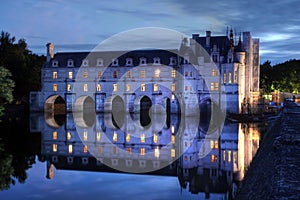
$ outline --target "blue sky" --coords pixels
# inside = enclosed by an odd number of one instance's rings
[[[261,63],[268,59],[274,64],[282,62],[289,59],[300,59],[300,8],[298,0],[284,0],[271,2],[268,0],[239,1],[235,0],[213,0],[209,1],[195,0],[163,0],[159,1],[135,0],[126,1],[122,0],[106,1],[108,0],[96,1],[88,0],[84,1],[74,0],[53,0],[41,1],[35,0],[17,1],[8,1],[1,3],[0,12],[0,29],[6,31],[18,39],[23,38],[28,42],[29,49],[36,53],[41,54],[45,52],[45,44],[51,41],[55,44],[57,50],[66,51],[90,49],[104,40],[115,34],[135,28],[150,27],[161,27],[175,30],[190,36],[194,33],[199,33],[204,36],[206,30],[211,30],[213,35],[218,35],[225,34],[227,26],[232,27],[238,32],[250,31],[254,37],[260,38],[261,44]]]

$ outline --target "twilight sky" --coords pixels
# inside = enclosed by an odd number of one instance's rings
[[[279,1],[261,0],[212,0],[208,1],[202,0],[162,0],[158,1],[142,0],[100,0],[88,0],[84,1],[74,0],[49,0],[45,1],[33,0],[17,0],[1,2],[0,13],[0,29],[8,32],[18,39],[23,38],[27,41],[30,50],[39,54],[45,54],[45,43],[54,42],[56,51],[88,50],[112,35],[135,28],[150,27],[161,27],[175,30],[190,36],[194,33],[205,35],[205,30],[211,30],[213,35],[225,35],[227,26],[235,28],[236,32],[250,31],[253,37],[260,38],[261,46],[260,50],[262,63],[268,59],[274,64],[290,59],[300,59],[300,0],[283,0]]]

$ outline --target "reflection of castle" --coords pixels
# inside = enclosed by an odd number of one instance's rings
[[[169,108],[169,111],[175,113],[180,111],[189,114],[193,113],[198,102],[202,102],[212,98],[216,104],[227,101],[227,111],[234,113],[243,112],[245,105],[256,104],[259,94],[259,39],[252,39],[250,32],[244,32],[237,45],[234,44],[234,36],[231,29],[230,36],[212,36],[209,30],[204,38],[195,33],[190,40],[184,39],[180,48],[173,50],[137,50],[129,52],[99,52],[55,53],[53,44],[47,44],[47,61],[42,68],[42,92],[32,92],[30,98],[32,110],[55,110],[62,113],[72,111],[72,105],[78,105],[79,109],[88,101],[92,101],[97,112],[109,111],[118,104],[114,101],[118,93],[122,94],[117,100],[123,104],[126,111],[135,112],[135,105],[145,104],[150,101],[152,105],[159,104]]]
[[[181,187],[185,188],[189,187],[190,192],[194,193],[205,192],[206,194],[213,193],[220,193],[225,194],[231,186],[233,181],[239,181],[243,178],[245,169],[249,164],[256,151],[258,148],[260,135],[257,128],[253,125],[241,124],[225,124],[220,138],[211,137],[203,132],[201,127],[192,119],[187,118],[183,121],[179,122],[177,116],[171,116],[170,126],[160,123],[161,119],[157,118],[156,121],[152,121],[151,127],[142,131],[135,129],[133,123],[137,123],[134,121],[130,121],[130,116],[126,117],[124,124],[129,125],[118,129],[111,127],[112,121],[111,116],[97,115],[87,125],[86,118],[82,115],[79,116],[67,114],[62,126],[58,124],[56,119],[46,119],[40,115],[32,116],[31,121],[31,132],[41,131],[42,135],[42,154],[47,161],[47,178],[53,178],[54,174],[54,167],[58,169],[117,172],[119,170],[130,172],[147,172],[151,174],[162,175],[178,176]]]

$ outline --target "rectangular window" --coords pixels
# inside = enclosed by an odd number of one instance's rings
[[[154,156],[157,158],[159,158],[160,154],[159,148],[155,148],[154,151]]]
[[[188,91],[188,86],[185,86],[185,91]]]
[[[127,74],[127,78],[131,78],[131,71],[128,71]]]
[[[57,90],[57,84],[53,84],[53,92],[56,92]]]
[[[86,141],[87,141],[88,135],[86,129],[83,134],[83,140]]]
[[[228,83],[231,84],[232,82],[232,72],[229,72],[228,75]]]
[[[117,147],[115,145],[113,148],[113,154],[117,154]]]
[[[70,92],[71,90],[71,84],[68,84],[67,87],[67,91]]]
[[[101,138],[101,133],[98,131],[96,135],[96,140],[99,142]]]
[[[140,155],[143,155],[141,156],[145,155],[145,148],[141,148],[140,151]]]
[[[126,87],[126,91],[129,92],[130,92],[130,88],[131,90],[130,85],[131,84],[127,84]]]
[[[53,133],[53,140],[57,140],[57,132],[55,130]]]
[[[237,71],[234,71],[234,83],[237,84],[238,82]]]
[[[217,71],[218,70],[214,69],[212,71],[212,76],[217,76]]]
[[[117,133],[118,132],[114,131],[113,138],[113,142],[117,142]]]
[[[86,71],[85,70],[83,76],[85,79],[88,78],[88,72]]]
[[[52,150],[53,152],[57,152],[57,144],[53,144],[52,146]]]
[[[216,139],[214,146],[215,149],[218,149],[219,147],[218,139],[217,141]]]
[[[86,153],[87,153],[88,149],[86,145],[84,145],[83,152]]]
[[[127,149],[127,154],[131,154],[131,148],[129,146]]]
[[[213,154],[211,157],[211,162],[217,162],[217,156]]]
[[[73,152],[73,148],[72,144],[69,144],[68,147],[68,152],[71,154]]]
[[[113,73],[113,77],[116,78],[118,77],[117,71],[114,71]]]
[[[153,87],[154,92],[157,92],[159,88],[158,85],[159,84],[154,84],[154,89]]]
[[[85,83],[83,88],[84,92],[87,92],[88,90],[88,85],[86,84]]]
[[[143,70],[139,73],[141,73],[140,76],[141,78],[145,78],[145,70]]]
[[[210,85],[210,90],[213,91],[214,91],[214,85],[213,81]]]
[[[127,133],[126,136],[126,142],[130,142],[130,134]]]
[[[98,148],[98,153],[101,154],[102,152],[102,147],[100,145]]]
[[[213,149],[214,149],[214,140],[210,140],[210,148]]]
[[[71,140],[71,132],[69,130],[67,133],[67,140]]]
[[[155,134],[153,136],[153,142],[156,143],[158,142],[158,136],[159,135]]]
[[[228,151],[228,161],[230,164],[231,160],[231,151]]]
[[[100,92],[101,90],[101,85],[99,84],[97,84],[97,91]]]
[[[171,157],[174,158],[175,158],[176,155],[175,150],[173,147],[171,150]]]
[[[225,85],[227,81],[226,78],[226,71],[223,75],[223,82]]]
[[[188,72],[186,70],[185,75],[186,78],[188,76]]]
[[[141,139],[140,137],[141,143],[145,143],[145,134],[141,134]]]
[[[233,153],[233,157],[234,163],[237,163],[237,151],[234,151]]]
[[[98,78],[102,78],[102,72],[100,71],[98,71]]]
[[[118,89],[117,84],[113,84],[113,90],[115,93]]]
[[[69,72],[68,74],[68,78],[71,79],[73,78],[73,72]]]
[[[223,154],[223,160],[225,163],[226,159],[226,151],[224,149]]]
[[[171,135],[171,143],[174,144],[175,144],[175,135]]]
[[[175,130],[175,128],[173,124],[171,127],[171,133],[174,134]]]
[[[191,78],[193,76],[193,72],[191,70],[190,75]]]
[[[141,84],[141,91],[145,91],[146,87],[145,89],[145,84]]]
[[[158,69],[156,69],[154,75],[155,78],[159,78],[160,76],[160,70]]]
[[[57,79],[57,72],[53,72],[53,79]]]
[[[219,91],[219,82],[215,82],[215,91]]]
[[[176,70],[172,70],[172,75],[171,73],[172,77],[172,78],[176,78]]]
[[[171,87],[171,91],[174,92],[175,90],[175,83],[172,83]]]

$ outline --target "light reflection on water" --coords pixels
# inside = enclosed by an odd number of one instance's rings
[[[84,136],[80,136],[84,131],[77,134],[76,123],[71,115],[58,119],[53,118],[54,122],[62,119],[64,123],[57,123],[53,126],[45,121],[45,115],[31,115],[30,126],[31,134],[41,134],[41,145],[40,156],[27,172],[27,178],[24,184],[17,184],[9,189],[0,193],[1,199],[17,199],[21,196],[28,199],[64,199],[77,198],[98,199],[103,196],[112,199],[128,198],[135,199],[139,198],[148,199],[231,199],[234,185],[243,179],[245,170],[250,163],[259,146],[260,134],[257,124],[225,123],[221,136],[218,140],[208,138],[199,124],[195,124],[191,121],[179,122],[176,116],[171,117],[171,126],[163,129],[158,137],[158,142],[154,143],[153,137],[146,137],[145,142],[141,143],[140,134],[131,130],[131,134],[138,138],[131,137],[131,141],[126,141],[125,133],[118,132],[118,140],[114,142],[114,133],[117,129],[107,126],[104,115],[97,115],[93,124],[82,129],[88,131],[86,140],[97,147],[102,147],[101,152],[84,152],[84,145],[81,140]],[[147,174],[136,174],[117,172],[97,160],[94,156],[115,169],[113,162],[117,165],[122,165],[130,172],[145,166],[141,160],[145,161],[146,165],[150,167]],[[166,161],[173,161],[171,150],[174,146],[176,153],[182,154],[179,159],[165,166],[160,164]],[[171,143],[171,149],[165,152],[161,148],[158,158],[153,149],[158,146],[163,146]],[[210,148],[209,153],[202,159],[200,151],[204,148]],[[101,135],[97,141],[97,128],[103,130],[101,134],[105,134],[106,142],[100,141],[105,137]],[[175,123],[184,123],[182,132],[178,131],[179,126]],[[172,132],[177,136],[176,141],[172,144]],[[146,154],[142,156],[140,148],[146,149]],[[115,152],[113,146],[117,146],[119,150]],[[128,151],[128,144],[131,148],[130,155]],[[71,139],[67,136],[71,131]],[[69,145],[73,145],[70,152]],[[56,145],[55,151],[53,145]]]

